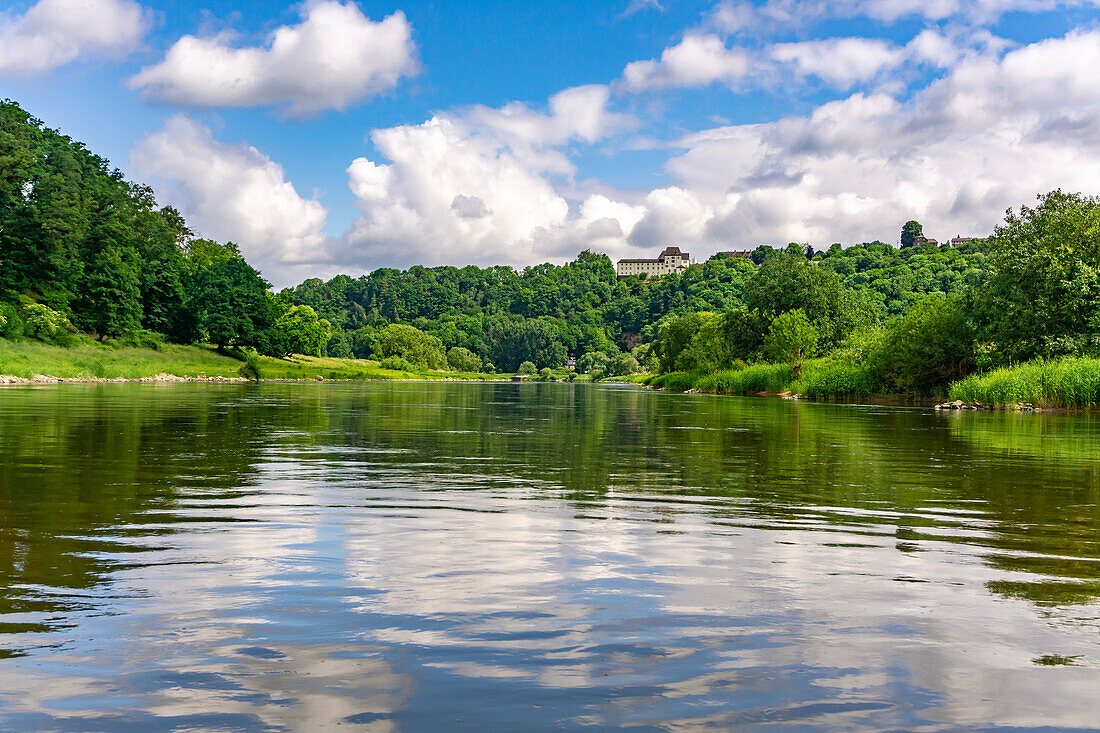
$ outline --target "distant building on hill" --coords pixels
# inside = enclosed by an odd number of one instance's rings
[[[718,255],[723,255],[732,259],[734,258],[747,260],[751,260],[752,251],[722,251],[715,253]]]
[[[952,247],[956,247],[965,244],[976,241],[979,241],[979,238],[973,237],[964,237],[957,235],[948,242]]]
[[[681,252],[678,247],[669,246],[665,248],[656,259],[622,259],[618,261],[616,269],[618,277],[626,277],[636,275],[647,275],[651,277],[657,277],[674,273],[682,273],[691,263],[689,253]]]
[[[938,246],[939,244],[938,240],[924,237],[925,236],[920,236],[915,238],[914,243],[915,246],[924,245],[933,245]]]

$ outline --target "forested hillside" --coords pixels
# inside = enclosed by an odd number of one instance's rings
[[[382,268],[356,278],[312,279],[276,294],[234,245],[196,237],[176,210],[158,205],[150,188],[128,182],[107,161],[35,119],[11,101],[0,103],[0,332],[4,337],[67,344],[101,342],[156,347],[165,342],[206,343],[278,356],[290,354],[377,359],[395,369],[451,369],[466,372],[560,367],[571,356],[581,372],[615,375],[643,371],[712,374],[759,362],[786,365],[785,380],[801,377],[802,362],[828,356],[830,385],[806,389],[823,394],[934,391],[977,371],[1035,358],[1094,356],[1100,341],[1100,204],[1096,199],[1056,191],[1040,197],[1040,206],[1012,211],[989,240],[978,239],[953,247],[928,243],[913,220],[902,225],[902,248],[875,241],[816,252],[804,245],[758,246],[748,260],[719,254],[684,271],[652,280],[635,276],[619,279],[607,255],[586,251],[565,265],[542,264],[517,271],[508,266]]]

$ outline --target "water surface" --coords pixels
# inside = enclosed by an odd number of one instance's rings
[[[362,730],[381,731],[618,729],[673,731],[762,727],[850,729],[1091,728],[1100,724],[1100,423],[1089,416],[952,413],[658,393],[614,386],[546,384],[67,385],[0,390],[0,730]]]

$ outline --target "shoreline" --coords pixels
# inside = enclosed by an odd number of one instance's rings
[[[720,397],[733,396],[777,399],[849,406],[879,406],[935,410],[941,412],[1061,413],[1072,414],[1088,413],[1092,409],[1037,405],[1029,403],[996,405],[992,404],[966,403],[961,400],[942,402],[935,398],[913,398],[900,395],[871,395],[860,398],[846,398],[842,396],[812,397],[786,391],[781,392],[765,391],[747,394],[729,394],[713,391],[693,389],[685,390],[611,378],[603,382],[579,382],[598,384],[602,383],[632,386],[650,390],[683,394],[702,394]],[[0,374],[0,386],[34,386],[64,384],[141,384],[213,383],[232,384],[255,383],[312,383],[320,382],[349,383],[361,382],[382,383],[458,382],[481,383],[515,383],[510,376],[496,379],[426,378],[405,378],[387,379],[371,378],[327,379],[321,376],[302,378],[262,378],[258,380],[243,377],[211,376],[182,376],[165,373],[135,378],[114,377],[59,377],[37,374],[30,378]],[[531,383],[537,380],[526,381],[518,383]],[[560,379],[554,382],[566,383]]]

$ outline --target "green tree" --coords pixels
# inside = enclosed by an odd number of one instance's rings
[[[307,305],[291,306],[274,324],[279,344],[285,349],[285,353],[293,353],[314,356],[322,356],[331,332],[331,324],[318,316],[317,312]]]
[[[537,367],[532,361],[523,361],[517,368],[516,373],[522,375],[535,375],[537,372]]]
[[[585,353],[577,359],[575,367],[576,371],[581,374],[587,374],[596,371],[602,371],[606,370],[609,359],[606,353],[595,351]]]
[[[435,370],[446,369],[447,363],[442,342],[436,337],[425,333],[415,327],[403,324],[391,324],[382,329],[378,335],[378,352],[381,357],[401,357],[418,368]]]
[[[801,309],[783,312],[773,320],[764,343],[765,352],[771,359],[789,364],[796,375],[800,375],[804,359],[811,353],[818,341],[818,331]]]
[[[1039,197],[1039,204],[1033,208],[1022,206],[1018,212],[1008,211],[1004,223],[997,227],[989,242],[989,278],[976,300],[978,316],[983,323],[985,336],[1006,360],[1096,351],[1100,345],[1100,198],[1067,193],[1057,190]]]
[[[459,372],[480,372],[482,368],[482,361],[480,357],[468,349],[463,347],[453,347],[447,351],[447,361],[452,369]]]
[[[921,224],[914,220],[910,220],[903,225],[901,232],[900,243],[902,248],[908,248],[915,245],[917,239],[923,237],[923,228]]]
[[[926,394],[964,377],[974,368],[975,333],[961,300],[956,297],[935,296],[927,298],[916,305],[905,314],[888,325],[882,341],[878,358],[882,363],[887,381],[890,385],[908,392]]]

